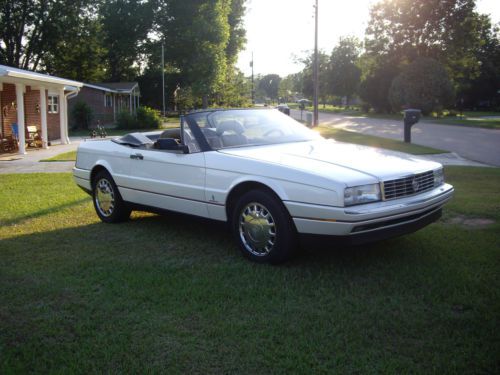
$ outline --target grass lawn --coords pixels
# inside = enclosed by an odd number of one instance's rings
[[[252,264],[241,257],[223,225],[179,215],[161,216],[135,212],[129,222],[115,225],[98,222],[90,198],[74,185],[70,174],[2,175],[0,182],[3,198],[0,204],[0,373],[166,373],[170,374],[363,373],[498,373],[500,310],[499,254],[500,244],[500,168],[446,168],[446,175],[458,192],[447,208],[442,220],[416,233],[407,236],[357,248],[309,248],[291,262],[279,267]],[[492,220],[492,224],[481,226],[485,222],[470,219]]]
[[[326,138],[333,138],[338,141],[363,145],[393,150],[413,154],[433,154],[446,153],[447,151],[414,144],[409,144],[401,141],[363,134],[336,128],[324,127],[321,126],[316,129]]]
[[[71,161],[76,161],[76,150],[56,155],[50,158],[40,160],[40,162],[52,162]]]
[[[491,118],[479,117],[472,115],[468,118],[467,116],[462,118],[458,117],[448,117],[436,118],[428,117],[424,118],[424,121],[428,121],[439,124],[448,125],[456,125],[463,126],[484,128],[495,129],[500,129],[500,118]]]

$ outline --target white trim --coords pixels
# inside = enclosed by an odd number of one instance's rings
[[[61,78],[39,73],[32,72],[28,71],[3,65],[0,65],[0,76],[8,77],[25,79],[44,82],[63,85],[69,85],[78,87],[82,87],[83,83],[71,80]]]
[[[89,84],[85,83],[84,82],[83,86],[87,87],[104,91],[109,92],[116,92],[116,91],[111,89],[99,86]]]
[[[49,91],[47,105],[47,112],[50,114],[56,114],[60,112],[61,110],[61,100],[60,95]],[[57,98],[57,103],[53,103],[53,99],[50,98]],[[63,88],[61,92],[64,92]]]
[[[17,120],[19,140],[19,154],[26,154],[25,145],[25,118],[24,103],[24,99],[25,85],[20,83],[16,84],[16,93],[17,115]]]
[[[48,110],[46,98],[46,91],[44,87],[39,87],[40,101],[41,126],[42,140],[42,147],[46,149],[47,147],[48,149],[48,141],[47,118],[47,110]]]
[[[64,88],[62,88],[59,93],[59,110],[60,132],[60,138],[61,144],[68,144],[66,130],[67,130],[67,126],[65,122],[65,115],[64,98],[65,100],[64,92]]]

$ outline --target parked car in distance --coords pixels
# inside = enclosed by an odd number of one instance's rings
[[[181,119],[180,127],[149,133],[132,133],[109,140],[90,140],[79,144],[73,178],[79,186],[92,195],[96,213],[103,222],[114,223],[126,220],[134,209],[150,211],[174,211],[229,223],[238,246],[245,256],[256,262],[280,263],[288,259],[296,250],[299,238],[306,239],[310,236],[326,237],[334,245],[340,240],[355,244],[379,240],[415,231],[437,220],[441,215],[443,205],[452,197],[454,187],[444,182],[442,165],[406,154],[323,139],[320,135],[274,109],[245,109],[209,110],[190,113]]]
[[[276,108],[277,109],[281,112],[289,116],[290,114],[290,109],[287,104],[278,104]]]

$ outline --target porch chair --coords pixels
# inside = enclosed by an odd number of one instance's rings
[[[42,147],[42,142],[40,134],[36,126],[27,126],[27,131],[26,144],[30,147]]]

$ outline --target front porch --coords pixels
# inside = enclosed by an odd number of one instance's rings
[[[69,97],[77,95],[82,83],[51,76],[0,65],[0,153],[16,152],[20,154],[26,154],[26,149],[30,146],[48,148],[51,141],[59,138],[62,144],[66,144],[70,142],[68,135],[68,124],[67,101]]]

